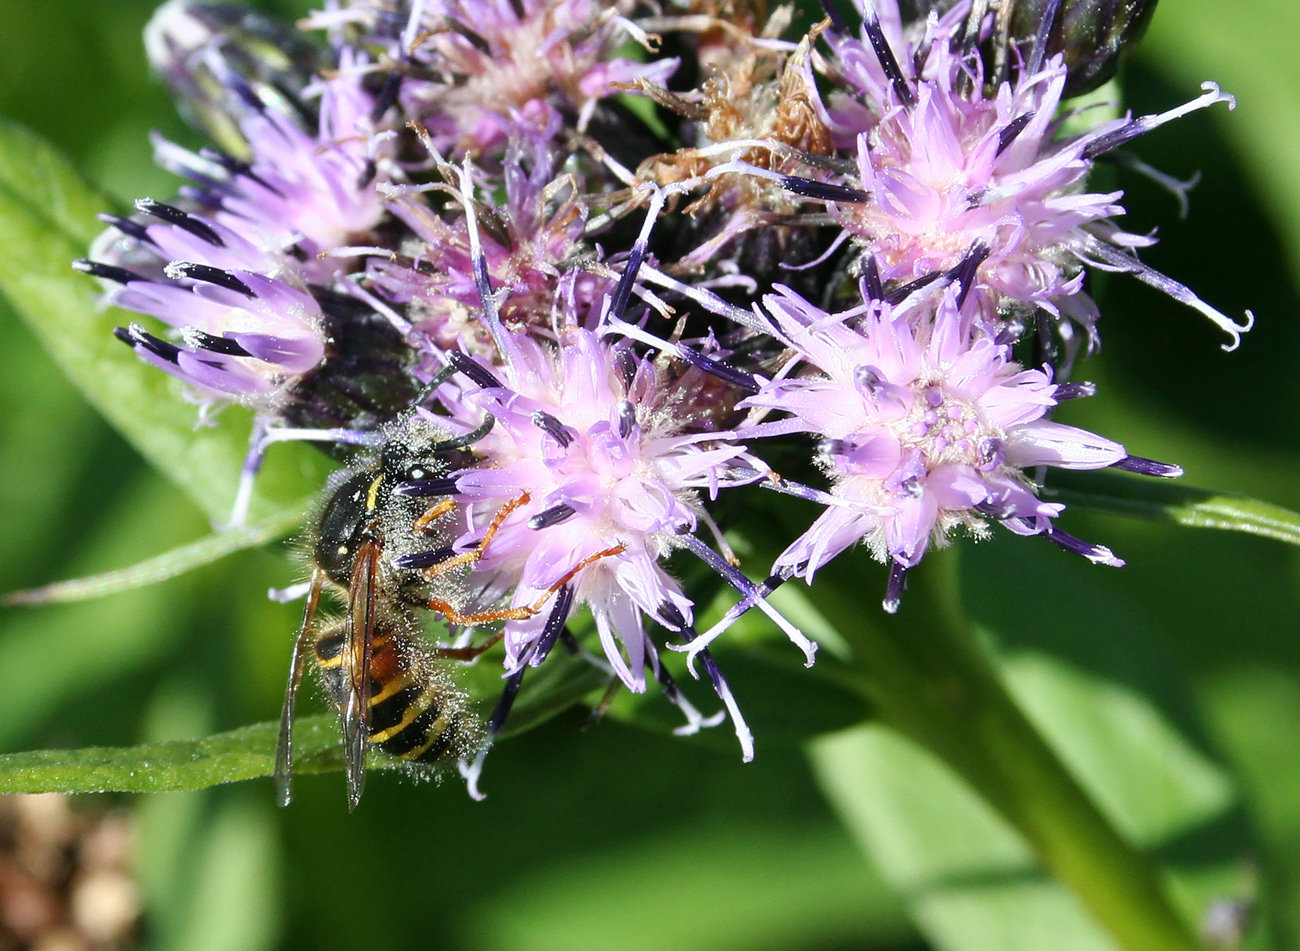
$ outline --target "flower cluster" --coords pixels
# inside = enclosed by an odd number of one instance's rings
[[[633,0],[335,0],[291,29],[230,7],[170,0],[147,32],[151,61],[218,146],[191,152],[159,139],[157,161],[186,180],[174,200],[141,200],[133,217],[116,218],[79,267],[105,282],[108,302],[164,322],[171,333],[133,323],[118,334],[144,358],[189,384],[209,411],[236,400],[258,411],[237,520],[266,447],[285,438],[374,447],[411,418],[455,433],[455,465],[436,478],[413,474],[394,491],[434,501],[429,519],[456,513],[452,545],[399,558],[401,571],[461,569],[463,598],[428,597],[426,607],[456,628],[495,628],[504,645],[505,695],[488,728],[495,736],[526,670],[539,665],[584,609],[611,680],[639,692],[654,678],[695,729],[710,723],[682,694],[664,666],[664,647],[700,661],[750,757],[753,739],[709,646],[745,611],[759,609],[813,661],[816,646],[765,601],[775,587],[795,577],[812,584],[821,567],[859,543],[888,567],[884,608],[898,611],[907,572],[955,535],[1035,534],[1101,565],[1123,564],[1108,548],[1079,540],[1058,526],[1065,507],[1039,494],[1050,466],[1176,477],[1180,469],[1133,455],[1120,443],[1052,419],[1058,403],[1092,394],[1092,384],[1068,380],[1078,358],[1096,351],[1099,308],[1086,292],[1090,269],[1129,273],[1201,311],[1238,342],[1252,319],[1236,323],[1136,257],[1154,239],[1121,228],[1122,192],[1088,190],[1097,158],[1188,111],[1231,99],[1209,83],[1200,99],[1159,115],[1086,121],[1069,99],[1113,72],[1120,41],[1083,46],[1070,3],[1027,25],[1023,13],[960,0],[908,20],[895,0],[859,0],[857,29],[828,1],[826,19],[803,36],[789,36],[790,10],[728,18],[709,0],[658,6]],[[777,539],[775,562],[742,572],[725,532],[755,533],[726,501],[767,488],[822,508],[801,536]],[[703,634],[695,628],[703,611],[679,567],[689,556],[706,565],[736,597]],[[789,479],[763,460],[807,460]],[[668,38],[681,59],[658,54]]]

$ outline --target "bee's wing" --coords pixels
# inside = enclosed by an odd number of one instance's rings
[[[355,809],[363,791],[371,694],[370,661],[375,619],[375,583],[379,564],[380,546],[372,539],[360,544],[354,563],[349,593],[346,640],[342,650],[342,685],[344,692],[342,706],[345,764],[349,809]]]
[[[319,567],[313,573],[302,623],[296,637],[291,660],[291,669],[282,710],[275,759],[274,777],[277,803],[281,806],[287,806],[292,798],[292,729],[298,689],[302,678],[308,646],[314,633],[314,624],[322,588],[326,575]]]

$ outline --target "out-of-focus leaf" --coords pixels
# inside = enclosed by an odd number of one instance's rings
[[[1178,524],[1189,527],[1218,529],[1245,532],[1300,546],[1300,513],[1272,504],[1227,493],[1221,493],[1171,482],[1137,478],[1102,472],[1073,473],[1067,470],[1052,475],[1053,495],[1069,505],[1104,512]]]
[[[1266,873],[1264,901],[1275,947],[1289,951],[1300,946],[1300,793],[1300,761],[1295,740],[1300,731],[1300,677],[1290,671],[1253,666],[1224,673],[1212,679],[1206,690],[1208,711],[1229,757],[1237,764],[1255,805],[1254,818],[1260,827],[1264,841],[1260,859]]]
[[[524,877],[489,896],[468,919],[467,936],[470,947],[487,951],[602,951],[615,946],[624,951],[784,951],[789,948],[896,947],[912,935],[897,900],[833,827],[795,825],[765,829],[761,836],[712,824],[698,828],[682,828],[649,842],[637,834],[593,856],[528,868]]]
[[[246,411],[232,406],[213,427],[196,428],[196,409],[183,399],[180,384],[139,360],[110,333],[126,316],[100,307],[97,282],[71,269],[70,261],[86,254],[88,245],[101,228],[94,215],[107,205],[51,147],[20,126],[0,120],[0,289],[69,377],[105,417],[158,469],[184,490],[215,520],[224,520],[231,510],[238,474],[246,451],[250,423]],[[322,456],[307,447],[290,445],[273,450],[259,480],[253,515],[258,519],[287,509],[297,513],[322,482],[327,466]]]
[[[190,912],[168,947],[177,951],[223,951],[234,948],[249,951],[273,948],[280,928],[279,855],[270,801],[259,806],[249,801],[228,800],[220,804],[195,851],[203,859],[192,869],[193,887]]]
[[[57,582],[34,589],[11,592],[0,597],[0,605],[27,606],[84,601],[165,581],[218,560],[230,554],[283,538],[301,522],[301,516],[289,509],[258,523],[208,536],[134,565],[91,576]]]
[[[1026,595],[1002,610],[1020,620],[1012,635],[999,637],[998,666],[1011,694],[1077,781],[1127,840],[1158,856],[1185,914],[1198,923],[1216,900],[1249,897],[1252,885],[1248,862],[1251,850],[1230,778],[1185,730],[1176,674],[1159,650],[1133,646],[1149,636],[1137,619],[1112,606],[1073,575],[1067,558],[1001,557],[981,550],[968,566],[977,617],[1007,620],[990,607],[1007,601],[1001,594],[1011,580]],[[936,757],[883,728],[867,727],[824,740],[814,747],[813,760],[834,805],[885,876],[907,896],[928,938],[943,951],[1017,951],[1050,947],[1057,951],[1113,951],[1118,946],[1075,897],[1045,876],[1023,838]],[[1056,641],[1077,633],[1061,627],[1068,616],[1086,642],[1074,650]],[[1025,619],[1053,616],[1052,634],[1034,636],[1045,626]],[[1051,809],[1047,798],[1026,807]]]

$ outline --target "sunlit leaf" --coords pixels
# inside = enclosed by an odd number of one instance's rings
[[[1102,472],[1075,473],[1064,471],[1053,474],[1052,485],[1054,496],[1071,506],[1199,528],[1211,528],[1249,533],[1292,544],[1300,544],[1300,513],[1259,500],[1153,479],[1143,479]]]
[[[230,554],[283,538],[301,522],[301,516],[291,510],[287,510],[255,524],[208,536],[137,564],[91,576],[57,582],[34,589],[13,592],[0,596],[0,605],[27,606],[84,601],[165,581],[218,560]]]
[[[1023,548],[980,547],[965,560],[976,616],[1009,626],[992,637],[1001,674],[1015,699],[1077,781],[1123,836],[1160,861],[1164,873],[1174,877],[1181,910],[1197,924],[1216,900],[1249,898],[1254,891],[1247,862],[1251,849],[1234,785],[1225,770],[1209,756],[1180,702],[1177,673],[1137,619],[1089,586],[1081,573],[1094,568]],[[813,759],[826,790],[850,829],[887,878],[906,895],[929,940],[944,951],[1017,951],[1049,947],[1063,951],[1112,951],[1119,946],[1076,897],[1043,874],[1041,863],[1012,825],[935,755],[883,727],[865,727],[817,743]],[[1054,796],[1044,795],[1021,806],[1053,815]],[[1011,605],[1002,594],[1011,581],[1022,595]]]

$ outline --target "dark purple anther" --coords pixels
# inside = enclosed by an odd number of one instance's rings
[[[449,350],[446,355],[449,364],[480,387],[485,389],[494,388],[499,388],[503,385],[491,372],[484,368],[468,355],[459,350]]]
[[[101,222],[117,229],[123,233],[144,243],[155,244],[148,234],[146,226],[140,222],[125,217],[107,213],[100,213],[97,217]]]
[[[393,495],[418,498],[437,497],[456,494],[458,490],[456,478],[430,478],[407,481],[400,483],[393,488]]]
[[[173,206],[148,198],[143,198],[136,201],[135,206],[139,211],[179,227],[209,244],[218,247],[224,246],[222,239],[211,227],[199,219]]]
[[[894,614],[900,609],[902,596],[906,587],[906,580],[910,567],[898,561],[891,561],[885,596],[882,604],[883,608],[887,613]]]
[[[626,400],[621,400],[617,406],[618,421],[620,438],[626,440],[632,435],[637,425],[636,410],[632,403]]]
[[[990,253],[990,248],[982,242],[976,241],[959,264],[948,272],[946,276],[951,280],[957,283],[960,289],[956,306],[961,307],[975,283],[976,274],[980,265],[987,259]]]
[[[916,105],[916,96],[902,70],[885,36],[874,8],[869,3],[864,12],[863,28],[885,74],[889,79],[900,101],[905,107],[910,108]]]
[[[168,278],[174,280],[189,279],[218,286],[251,298],[256,295],[246,284],[233,274],[220,268],[190,262],[174,261],[165,266],[164,272]]]
[[[77,259],[71,263],[74,269],[90,275],[94,277],[125,284],[135,281],[143,281],[147,279],[124,268],[85,259]]]
[[[140,347],[160,358],[172,364],[178,364],[179,348],[150,334],[137,324],[131,324],[129,328],[116,327],[113,332],[116,338],[133,347]]]
[[[1096,394],[1096,384],[1089,381],[1061,383],[1056,388],[1053,395],[1058,402],[1093,396]]]
[[[566,448],[573,442],[575,435],[573,431],[554,416],[542,410],[536,410],[530,418],[532,423],[556,441],[562,448]]]
[[[756,379],[751,375],[706,356],[686,346],[679,346],[676,353],[693,365],[746,392],[757,393],[761,387]]]
[[[999,133],[999,142],[996,154],[1001,155],[1024,130],[1031,122],[1035,114],[1031,111],[1018,116],[1005,126]]]
[[[247,357],[252,355],[236,341],[227,337],[214,335],[194,329],[186,329],[184,333],[185,342],[190,346],[229,356],[240,357]]]
[[[1129,455],[1113,464],[1115,468],[1151,477],[1164,478],[1177,478],[1182,476],[1184,471],[1180,466],[1168,464],[1145,458]]]
[[[575,514],[576,509],[564,503],[560,503],[529,519],[528,526],[531,530],[538,531],[552,527],[563,522]]]
[[[432,567],[448,560],[456,555],[455,549],[449,546],[437,548],[426,552],[414,553],[393,558],[391,563],[394,568],[401,570],[417,570]]]
[[[870,194],[857,188],[795,176],[784,176],[781,180],[782,187],[795,194],[820,201],[860,204],[870,201]]]

